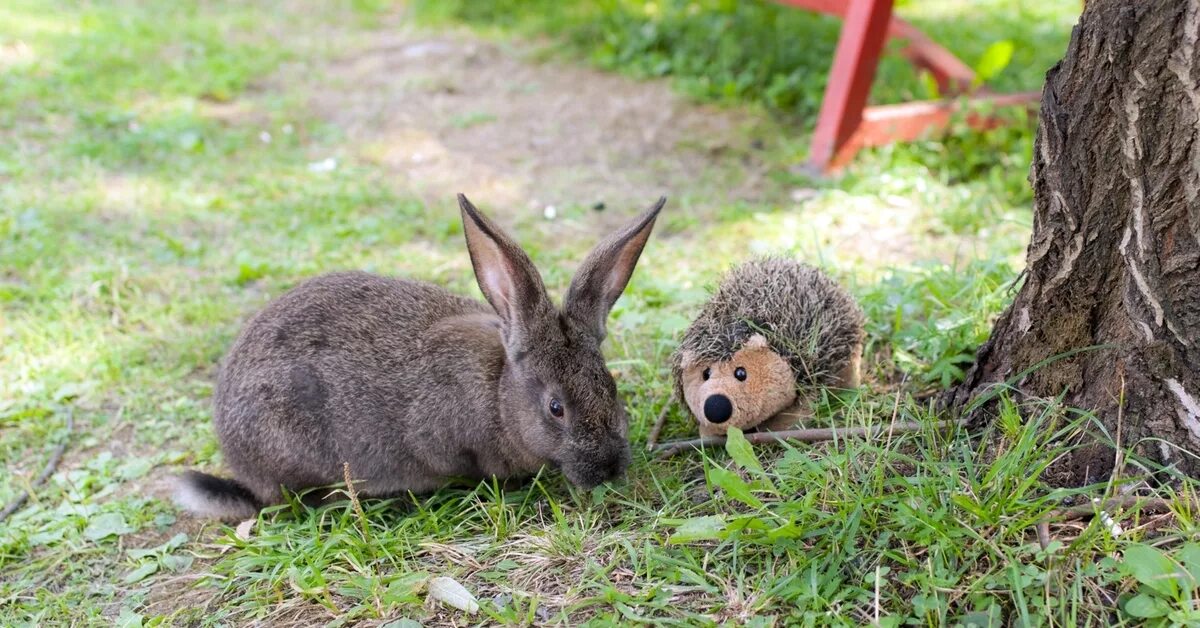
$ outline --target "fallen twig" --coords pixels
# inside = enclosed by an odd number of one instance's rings
[[[1103,500],[1097,499],[1085,504],[1054,510],[1034,525],[1040,545],[1044,551],[1051,541],[1049,526],[1051,522],[1059,523],[1098,516],[1114,537],[1124,533],[1119,524],[1112,518],[1112,514],[1119,510],[1141,512],[1147,514],[1156,514],[1170,512],[1172,502],[1164,499],[1127,495]]]
[[[1120,509],[1153,513],[1160,513],[1169,511],[1172,502],[1161,498],[1150,498],[1131,495],[1111,498],[1104,500],[1056,510],[1052,512],[1046,517],[1046,521],[1061,521],[1082,519],[1091,517],[1101,512],[1108,512]]]
[[[872,437],[886,431],[893,433],[915,432],[930,427],[937,429],[965,425],[965,420],[937,421],[931,424],[915,422],[876,425],[864,427],[847,427],[787,430],[745,433],[745,437],[748,442],[757,444],[784,441],[807,442],[817,442],[852,437]],[[655,450],[657,459],[664,459],[692,449],[725,445],[726,437],[718,436],[670,442],[658,446]]]
[[[652,451],[657,444],[657,440],[665,424],[665,421],[671,406],[671,401],[669,398],[667,402],[663,407],[650,431],[647,441],[647,451]]]
[[[67,407],[66,430],[61,442],[56,447],[47,463],[41,472],[30,486],[29,490],[25,491],[6,505],[0,512],[0,523],[5,520],[23,506],[31,496],[31,491],[38,489],[56,470],[66,449],[73,426],[73,408]]]
[[[1048,521],[1042,520],[1035,525],[1035,529],[1039,542],[1040,546],[1043,551],[1048,549],[1051,539]]]
[[[944,389],[938,388],[932,388],[921,391],[918,391],[911,393],[911,398],[915,401],[923,401],[934,397],[944,392]]]

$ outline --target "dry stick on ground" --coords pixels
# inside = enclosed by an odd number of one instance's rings
[[[1064,521],[1081,519],[1091,517],[1099,513],[1120,509],[1138,511],[1149,513],[1160,513],[1169,511],[1172,502],[1164,499],[1133,496],[1122,496],[1052,511],[1047,517],[1046,521]]]
[[[934,397],[942,393],[944,389],[940,388],[932,388],[921,391],[917,391],[910,394],[914,401],[923,401]]]
[[[1039,544],[1042,550],[1048,549],[1051,539],[1048,521],[1044,520],[1037,523],[1034,527],[1038,538]]]
[[[669,399],[658,416],[656,422],[652,427],[647,440],[647,451],[652,451],[657,444],[657,440],[665,424],[665,421],[673,401]]]
[[[745,433],[745,439],[751,443],[773,443],[781,441],[810,442],[817,442],[850,437],[872,437],[887,431],[894,433],[902,433],[919,431],[929,427],[936,429],[965,425],[965,420],[947,420],[930,424],[914,422],[897,423],[892,425],[884,424],[862,427],[852,427],[788,430]],[[656,448],[656,459],[664,459],[692,449],[724,445],[726,437],[718,436],[664,443]]]
[[[23,492],[0,511],[0,522],[2,522],[22,507],[31,495],[31,491],[38,489],[56,470],[66,449],[73,426],[73,408],[67,407],[66,432],[42,471],[30,486],[29,490]]]
[[[1062,522],[1089,518],[1100,514],[1119,510],[1136,511],[1148,514],[1155,514],[1169,512],[1172,502],[1164,499],[1133,496],[1122,496],[1056,510],[1051,512],[1043,519],[1035,524],[1034,528],[1037,534],[1040,546],[1045,550],[1051,541],[1049,523],[1054,522]]]

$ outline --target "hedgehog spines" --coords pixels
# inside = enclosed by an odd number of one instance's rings
[[[863,345],[865,333],[863,312],[847,291],[816,267],[786,258],[766,257],[745,262],[724,274],[712,296],[686,331],[671,361],[676,392],[681,397],[682,353],[690,350],[704,361],[717,362],[728,360],[756,333],[762,333],[773,350],[791,364],[798,385],[830,385]]]

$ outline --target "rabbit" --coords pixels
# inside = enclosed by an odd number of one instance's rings
[[[295,491],[343,482],[343,463],[348,463],[358,495],[376,497],[432,491],[454,477],[507,479],[529,476],[548,464],[560,469],[571,483],[586,489],[623,476],[630,460],[627,417],[601,350],[609,311],[626,287],[666,197],[597,245],[573,276],[561,308],[555,307],[527,254],[461,193],[458,197],[468,252],[485,304],[425,282],[342,271],[309,279],[269,304],[248,322],[223,361],[214,393],[214,426],[233,480],[188,470],[177,482],[176,502],[199,516],[231,520],[253,516],[263,507],[283,501],[281,487]]]

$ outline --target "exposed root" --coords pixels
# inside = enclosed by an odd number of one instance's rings
[[[665,424],[666,418],[672,405],[673,399],[668,399],[661,411],[652,427],[647,439],[646,451],[652,451],[657,444],[657,440]]]

